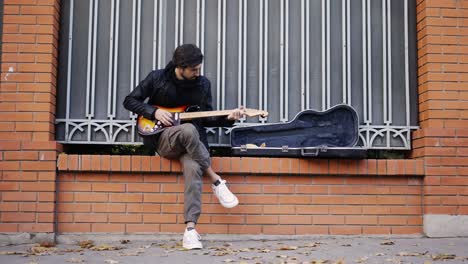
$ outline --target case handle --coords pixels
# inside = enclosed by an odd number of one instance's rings
[[[301,155],[304,156],[318,156],[319,152],[327,152],[327,146],[318,146],[320,147],[312,148],[313,149],[307,148],[302,148],[301,151]],[[312,151],[308,151],[306,150],[314,150]]]
[[[318,156],[319,150],[318,148],[314,148],[313,151],[314,149],[313,153],[312,151],[309,152],[305,150],[307,149],[302,148],[301,151],[301,155],[304,156]]]

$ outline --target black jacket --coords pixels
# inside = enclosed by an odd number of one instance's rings
[[[125,98],[123,104],[126,109],[144,117],[148,119],[154,120],[154,114],[157,109],[153,105],[172,108],[185,105],[190,106],[194,105],[200,107],[200,111],[209,111],[213,110],[212,104],[211,85],[210,81],[205,76],[200,76],[196,82],[183,86],[174,78],[174,67],[170,62],[165,69],[157,70],[150,72],[146,78]],[[200,138],[204,145],[208,148],[207,136],[205,127],[228,127],[233,125],[234,121],[230,121],[225,117],[215,117],[211,118],[197,119],[190,121],[198,130]],[[143,137],[145,146],[155,150],[159,138],[159,134]],[[148,98],[147,103],[143,102]]]

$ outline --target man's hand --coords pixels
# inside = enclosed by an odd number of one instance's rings
[[[244,106],[240,106],[240,107],[235,109],[228,115],[227,119],[230,120],[238,120],[245,114],[245,110]]]
[[[172,126],[173,124],[173,118],[171,113],[165,110],[159,109],[157,109],[154,115],[155,115],[155,118],[160,121],[166,126]]]

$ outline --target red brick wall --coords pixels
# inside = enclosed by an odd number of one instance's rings
[[[54,211],[57,150],[61,147],[54,142],[54,125],[57,61],[57,45],[59,22],[59,0],[4,0],[4,6],[0,100],[0,227],[0,232],[54,232]]]
[[[204,211],[200,226],[201,232],[222,233],[310,234],[401,234],[422,233],[422,214],[468,215],[468,113],[468,0],[417,0],[419,107],[420,129],[414,133],[412,160],[365,160],[361,161],[233,158],[214,159],[214,166],[230,183],[242,202],[238,208],[227,210],[218,205],[206,185],[204,196]],[[182,198],[180,166],[176,163],[154,157],[61,155],[56,174],[57,152],[61,148],[54,140],[54,130],[59,9],[60,0],[4,0],[0,101],[0,232],[180,232],[182,225]]]
[[[454,0],[417,0],[417,14],[419,81],[419,116],[421,129],[414,133],[414,157],[424,157],[426,166],[426,176],[424,180],[424,214],[468,215],[468,136],[468,47],[468,1]]]
[[[256,158],[213,158],[213,166],[230,184],[232,190],[238,195],[241,204],[233,209],[224,209],[213,195],[208,182],[204,184],[202,216],[200,220],[199,230],[207,233],[294,234],[422,234],[422,185],[423,161],[407,160],[362,160],[358,161]],[[58,232],[180,232],[184,229],[183,208],[183,180],[179,163],[156,157],[120,156],[60,155],[58,185]]]

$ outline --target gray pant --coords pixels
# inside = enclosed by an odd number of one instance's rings
[[[184,203],[184,212],[185,222],[197,222],[201,212],[202,177],[204,172],[211,164],[209,153],[204,144],[200,141],[198,132],[194,126],[189,123],[185,123],[178,126],[169,127],[164,130],[160,136],[156,151],[163,157],[170,159],[179,159],[181,164],[185,180]]]

